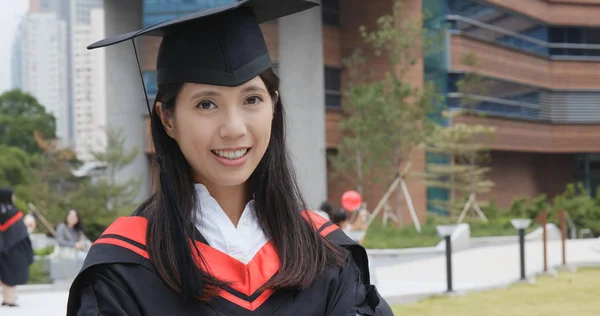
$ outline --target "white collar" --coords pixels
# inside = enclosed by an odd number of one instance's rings
[[[195,184],[198,203],[196,207],[197,217],[195,225],[210,246],[246,264],[251,260],[254,256],[268,241],[257,219],[253,199],[244,208],[237,227],[235,227],[216,200],[210,194],[207,188],[201,184]]]

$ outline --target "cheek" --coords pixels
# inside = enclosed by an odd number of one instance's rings
[[[180,148],[186,159],[192,165],[194,160],[202,159],[203,154],[207,151],[210,144],[210,132],[205,124],[196,123],[194,124],[184,124],[182,128],[178,128],[176,140]]]
[[[272,122],[273,116],[270,111],[262,115],[252,122],[254,132],[256,140],[259,146],[264,147],[265,151],[270,139]]]

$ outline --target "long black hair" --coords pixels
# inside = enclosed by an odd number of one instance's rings
[[[65,214],[64,223],[68,228],[68,216],[71,211],[73,211],[76,215],[77,219],[77,223],[74,225],[73,229],[78,232],[80,232],[80,233],[84,231],[84,226],[82,222],[81,217],[78,211],[74,209],[71,209]]]
[[[344,257],[342,249],[320,236],[302,214],[306,204],[299,190],[285,140],[285,115],[281,98],[276,95],[279,90],[279,77],[270,69],[260,75],[275,103],[270,141],[265,153],[257,167],[248,180],[254,197],[258,220],[266,235],[272,240],[280,260],[280,271],[264,287],[275,289],[305,289],[320,275],[327,266],[342,266]],[[199,268],[192,252],[197,252],[203,262],[202,256],[196,247],[190,247],[189,240],[193,240],[197,233],[195,226],[197,199],[191,169],[175,140],[167,135],[157,112],[155,103],[152,111],[151,130],[158,164],[160,184],[159,189],[140,207],[139,212],[148,219],[147,242],[150,259],[164,282],[177,291],[185,298],[196,298],[207,300],[214,296],[225,283]],[[154,102],[161,102],[163,111],[169,115],[176,111],[175,100],[184,84],[166,84],[160,86]]]

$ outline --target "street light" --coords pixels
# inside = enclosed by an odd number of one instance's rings
[[[525,268],[525,231],[530,225],[532,221],[531,219],[511,219],[511,225],[518,230],[520,249],[520,275],[521,273],[520,281],[526,281]]]
[[[452,253],[451,240],[451,236],[455,230],[459,225],[440,225],[436,227],[437,235],[445,239],[446,259],[447,288],[447,293],[453,292],[452,279]]]

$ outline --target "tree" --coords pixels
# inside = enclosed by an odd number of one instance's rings
[[[433,201],[434,206],[447,210],[451,216],[458,216],[458,222],[462,222],[468,211],[473,208],[483,220],[487,219],[479,207],[476,198],[478,194],[489,192],[494,184],[486,177],[490,169],[481,165],[488,158],[489,144],[495,128],[481,125],[470,125],[459,123],[449,127],[437,126],[424,144],[426,151],[446,157],[449,163],[429,163],[426,169],[425,179],[428,187],[445,189],[449,190],[449,199]],[[472,112],[476,110],[482,96],[486,95],[488,84],[485,79],[474,71],[464,74],[457,84],[460,97],[460,109],[453,112],[444,112],[443,116],[450,120],[454,117],[467,111]],[[462,59],[462,64],[475,70],[477,66],[477,56],[471,52]],[[460,197],[468,199],[457,199]],[[456,215],[461,211],[460,215]]]
[[[344,94],[344,116],[340,124],[343,137],[336,156],[329,157],[338,175],[342,175],[355,183],[362,196],[366,195],[368,185],[383,181],[390,183],[400,172],[400,165],[408,160],[412,152],[421,143],[432,128],[432,124],[428,118],[439,98],[432,84],[425,84],[423,88],[414,87],[406,77],[407,73],[415,66],[424,49],[432,44],[432,38],[422,26],[420,18],[407,18],[402,9],[402,1],[397,1],[392,14],[380,17],[377,21],[378,29],[369,32],[364,26],[359,29],[364,42],[371,47],[375,56],[385,56],[390,66],[383,77],[374,74],[366,54],[358,48],[345,62],[350,80]],[[400,202],[402,192],[398,189],[397,195]]]
[[[64,220],[65,213],[70,208],[70,196],[77,189],[79,180],[73,176],[72,170],[76,168],[79,164],[73,151],[67,148],[59,148],[57,139],[48,139],[43,137],[38,131],[33,133],[33,138],[41,154],[33,156],[30,164],[31,172],[31,177],[27,184],[17,187],[17,194],[21,200],[34,204],[39,213],[53,223],[56,224]]]
[[[3,93],[0,97],[0,130],[0,144],[17,147],[29,153],[42,153],[33,136],[34,130],[49,139],[55,139],[56,127],[55,119],[51,114],[47,113],[42,105],[31,95],[16,89]]]
[[[136,206],[136,200],[141,184],[141,179],[129,179],[125,181],[119,181],[116,176],[121,170],[131,164],[138,154],[136,149],[129,150],[125,149],[125,141],[121,130],[107,130],[107,145],[105,150],[91,153],[95,160],[94,165],[101,169],[100,173],[84,177],[80,186],[71,199],[71,205],[79,211],[87,227],[86,232],[90,238],[97,238],[107,226],[119,216],[130,214]]]
[[[26,184],[31,177],[30,162],[31,158],[28,153],[17,147],[0,145],[0,186],[9,186],[14,187]]]

